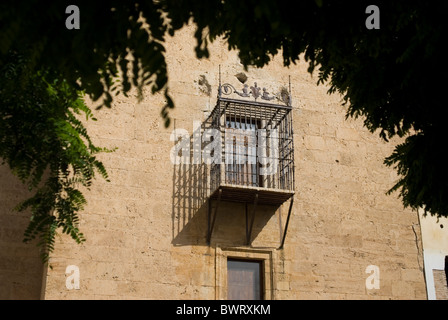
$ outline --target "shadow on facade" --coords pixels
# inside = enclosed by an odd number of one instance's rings
[[[39,249],[35,243],[24,244],[23,241],[24,232],[29,222],[30,216],[30,212],[17,212],[13,210],[16,205],[27,198],[30,194],[27,189],[10,171],[8,167],[4,166],[0,166],[0,300],[18,300],[41,299],[42,281],[44,266],[41,260]]]
[[[175,144],[171,156],[173,163],[172,218],[172,244],[177,245],[203,245],[216,243],[234,246],[250,245],[286,199],[291,197],[292,180],[286,175],[282,176],[277,173],[272,176],[278,184],[270,186],[267,176],[262,176],[257,163],[249,162],[264,154],[258,150],[259,145],[247,137],[248,132],[257,137],[254,128],[255,119],[236,128],[233,120],[215,109],[218,113],[212,113],[202,124],[197,122],[191,135],[184,129],[174,130],[171,139]],[[262,111],[269,115],[267,122],[271,124],[282,114],[288,111],[281,119],[292,120],[287,117],[289,108],[283,107],[273,113],[262,109],[258,114]],[[282,172],[291,172],[292,153],[283,154],[283,158],[291,160],[286,165],[280,161]],[[223,164],[208,164],[203,161],[204,157],[214,158],[212,162],[220,158]],[[216,131],[219,131],[221,140],[217,140]],[[287,190],[275,191],[281,186]],[[239,103],[240,108],[250,108]],[[281,130],[283,139],[287,135]],[[280,227],[279,238],[283,237]],[[285,142],[292,142],[292,135],[289,139]],[[241,122],[243,118],[241,114],[238,118]],[[270,143],[277,141],[271,137]],[[214,154],[220,149],[218,157]],[[245,113],[244,120],[249,116]],[[228,138],[226,129],[230,132]],[[232,115],[236,117],[236,110]],[[230,160],[230,164],[223,163]],[[275,152],[269,155],[276,156]],[[214,147],[210,147],[213,141]],[[222,198],[216,194],[222,194]]]
[[[205,164],[181,164],[173,166],[173,186],[172,209],[172,244],[177,246],[188,245],[207,245],[209,192],[209,173],[210,167]],[[247,244],[247,228],[253,214],[255,214],[250,238],[254,240],[266,225],[278,208],[277,206],[258,205],[254,211],[254,205],[250,203],[246,204],[241,202],[221,201],[212,200],[210,209],[213,217],[217,204],[216,218],[210,243],[231,246],[242,246]]]
[[[173,165],[173,186],[172,209],[172,243],[176,245],[201,244],[206,242],[207,218],[207,166],[203,164],[196,165],[190,164]]]

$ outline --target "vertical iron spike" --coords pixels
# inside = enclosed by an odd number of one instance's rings
[[[292,106],[292,97],[291,82],[291,77],[289,74],[289,95],[288,102],[288,106]]]
[[[221,98],[221,66],[219,63],[219,82],[218,93],[218,97]]]

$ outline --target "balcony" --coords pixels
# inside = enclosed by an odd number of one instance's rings
[[[209,188],[208,229],[207,240],[209,243],[220,201],[242,202],[246,204],[246,216],[248,220],[247,204],[253,204],[251,223],[246,227],[248,245],[250,241],[250,234],[257,205],[270,205],[278,207],[286,201],[291,198],[290,210],[288,214],[288,222],[292,204],[292,198],[294,194],[294,155],[292,110],[290,90],[282,89],[279,94],[272,95],[264,88],[258,87],[257,83],[249,87],[246,83],[241,90],[237,90],[232,84],[220,84],[218,90],[218,96],[216,105],[208,117],[202,124],[201,130],[205,141],[214,148],[203,149],[208,156],[209,172]],[[213,211],[212,207],[212,201],[216,203]]]

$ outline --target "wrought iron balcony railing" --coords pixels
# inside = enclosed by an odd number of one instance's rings
[[[273,204],[280,204],[287,200],[294,192],[294,153],[291,97],[289,91],[285,89],[274,95],[269,94],[265,88],[259,88],[256,83],[252,86],[244,85],[240,91],[236,90],[231,84],[220,84],[216,106],[203,124],[202,132],[208,131],[215,143],[214,153],[210,165],[210,192],[211,198],[217,198],[219,189],[226,200],[243,202],[252,201],[256,192],[260,203]]]

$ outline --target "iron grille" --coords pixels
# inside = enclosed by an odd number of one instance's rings
[[[221,153],[214,156],[210,164],[210,194],[214,193],[217,189],[224,186],[250,189],[287,191],[294,192],[294,156],[292,110],[290,94],[286,89],[277,95],[270,95],[263,87],[263,94],[256,83],[250,87],[245,84],[242,90],[238,91],[230,84],[220,84],[216,106],[202,125],[202,131],[213,129],[215,133],[214,139],[220,138],[220,147],[214,151]],[[245,99],[235,99],[222,96],[232,94],[237,95]],[[280,103],[265,102],[260,100],[270,101],[275,100]],[[249,100],[245,98],[254,98],[254,100]]]

